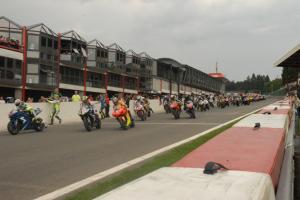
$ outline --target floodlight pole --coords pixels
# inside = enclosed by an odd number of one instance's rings
[[[59,90],[60,84],[60,69],[61,53],[61,33],[58,33],[58,41],[57,54],[58,58],[57,56],[57,62],[56,77],[56,86]]]
[[[86,88],[87,74],[87,59],[85,59],[84,62],[84,96],[86,96]]]
[[[26,77],[27,72],[26,74],[27,68],[27,28],[24,26],[22,29],[22,38],[23,46],[22,44],[23,48],[23,57],[22,74],[22,100],[25,101],[26,95],[26,83],[27,75]]]
[[[106,97],[108,94],[108,72],[107,71],[104,73],[105,77],[105,87]]]
[[[122,75],[122,95],[124,98],[125,88],[125,77],[126,76]]]

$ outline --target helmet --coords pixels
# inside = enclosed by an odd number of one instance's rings
[[[15,106],[19,106],[20,105],[22,101],[20,99],[16,99],[14,103],[15,103]]]
[[[83,96],[82,99],[82,101],[87,101],[88,99],[88,97],[87,96]]]
[[[112,100],[112,101],[115,105],[116,103],[117,105],[118,99],[117,97],[113,97]]]
[[[138,97],[135,99],[140,100],[142,99],[141,96],[136,96]]]

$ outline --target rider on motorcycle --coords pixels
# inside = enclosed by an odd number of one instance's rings
[[[87,96],[83,96],[82,99],[82,101],[80,107],[80,113],[83,107],[84,107],[92,111],[94,115],[98,118],[99,116],[97,112],[95,112],[95,109],[93,103],[92,105],[88,97]]]
[[[19,100],[21,99],[16,99],[15,101],[15,105],[17,109],[17,111],[29,113],[27,114],[30,116],[31,120],[35,117],[35,114],[33,108],[23,101]]]
[[[150,112],[154,113],[154,112],[150,106],[150,100],[149,102],[148,98],[142,97],[143,104],[146,110],[146,113],[147,111],[149,118],[150,116]]]
[[[133,119],[128,109],[126,104],[122,98],[113,97],[112,100],[113,104],[114,104],[113,108],[115,109],[113,110],[118,110],[123,108],[124,110],[125,108],[126,112],[125,116],[127,120],[127,125],[128,127],[131,123]]]
[[[187,106],[186,105],[192,101],[190,95],[187,95],[184,99],[184,110],[188,109],[187,108]]]
[[[179,104],[180,109],[181,111],[182,102],[177,96],[173,95],[172,94],[170,99],[171,103],[175,102]]]
[[[137,96],[135,101],[134,104],[135,106],[142,105],[144,108],[144,102],[141,96]]]

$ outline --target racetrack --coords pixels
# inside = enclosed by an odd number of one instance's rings
[[[252,111],[265,105],[272,103],[275,99],[268,99],[268,100],[252,104],[249,106],[233,107],[222,109],[216,109],[206,112],[197,113],[197,119],[188,119],[187,115],[183,114],[181,120],[174,120],[171,115],[163,114],[155,114],[145,122],[136,121],[136,128],[125,131],[121,130],[115,120],[111,119],[103,120],[102,129],[89,132],[84,131],[83,123],[57,125],[51,126],[42,133],[28,132],[16,136],[12,136],[5,132],[0,134],[0,157],[1,161],[0,168],[0,195],[1,199],[12,200],[21,200],[31,199],[47,193],[82,179],[158,149],[189,137],[220,124]]]

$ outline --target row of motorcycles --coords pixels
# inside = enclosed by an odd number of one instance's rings
[[[169,101],[164,101],[164,109],[166,113],[171,113],[174,117],[175,120],[180,119],[180,117],[182,110],[182,103],[179,101],[167,102]],[[192,101],[189,101],[185,103],[184,108],[185,112],[189,115],[190,118],[195,119],[196,117],[195,113],[195,109],[194,105]]]
[[[21,131],[30,130],[34,130],[39,132],[43,131],[46,126],[42,118],[37,116],[43,111],[39,108],[33,110],[35,117],[30,116],[30,113],[16,110],[12,110],[9,114],[9,122],[7,126],[8,132],[13,135],[17,135]],[[105,118],[104,113],[100,110],[99,115],[94,107],[90,105],[85,105],[81,107],[81,108],[78,114],[83,122],[85,129],[89,132],[94,128],[101,129],[101,120]],[[131,115],[130,110],[124,107],[120,107],[122,108],[113,110],[112,114],[115,119],[119,122],[121,129],[126,130],[135,126],[135,122]],[[141,121],[145,121],[149,117],[152,115],[150,109],[145,109],[142,104],[136,104],[134,108],[136,115]]]
[[[84,124],[84,126],[87,131],[91,131],[93,127],[94,128],[99,129],[101,128],[101,120],[105,118],[104,112],[100,111],[99,113],[100,115],[97,114],[97,110],[92,106],[87,105],[82,107],[80,112],[79,115],[81,118]],[[128,108],[123,106],[117,109],[115,107],[112,113],[112,116],[117,120],[120,125],[121,129],[126,130],[135,127],[135,122]],[[149,105],[146,105],[141,102],[136,102],[134,106],[134,111],[137,117],[142,121],[146,121],[148,119],[147,118],[151,116],[151,109]]]

